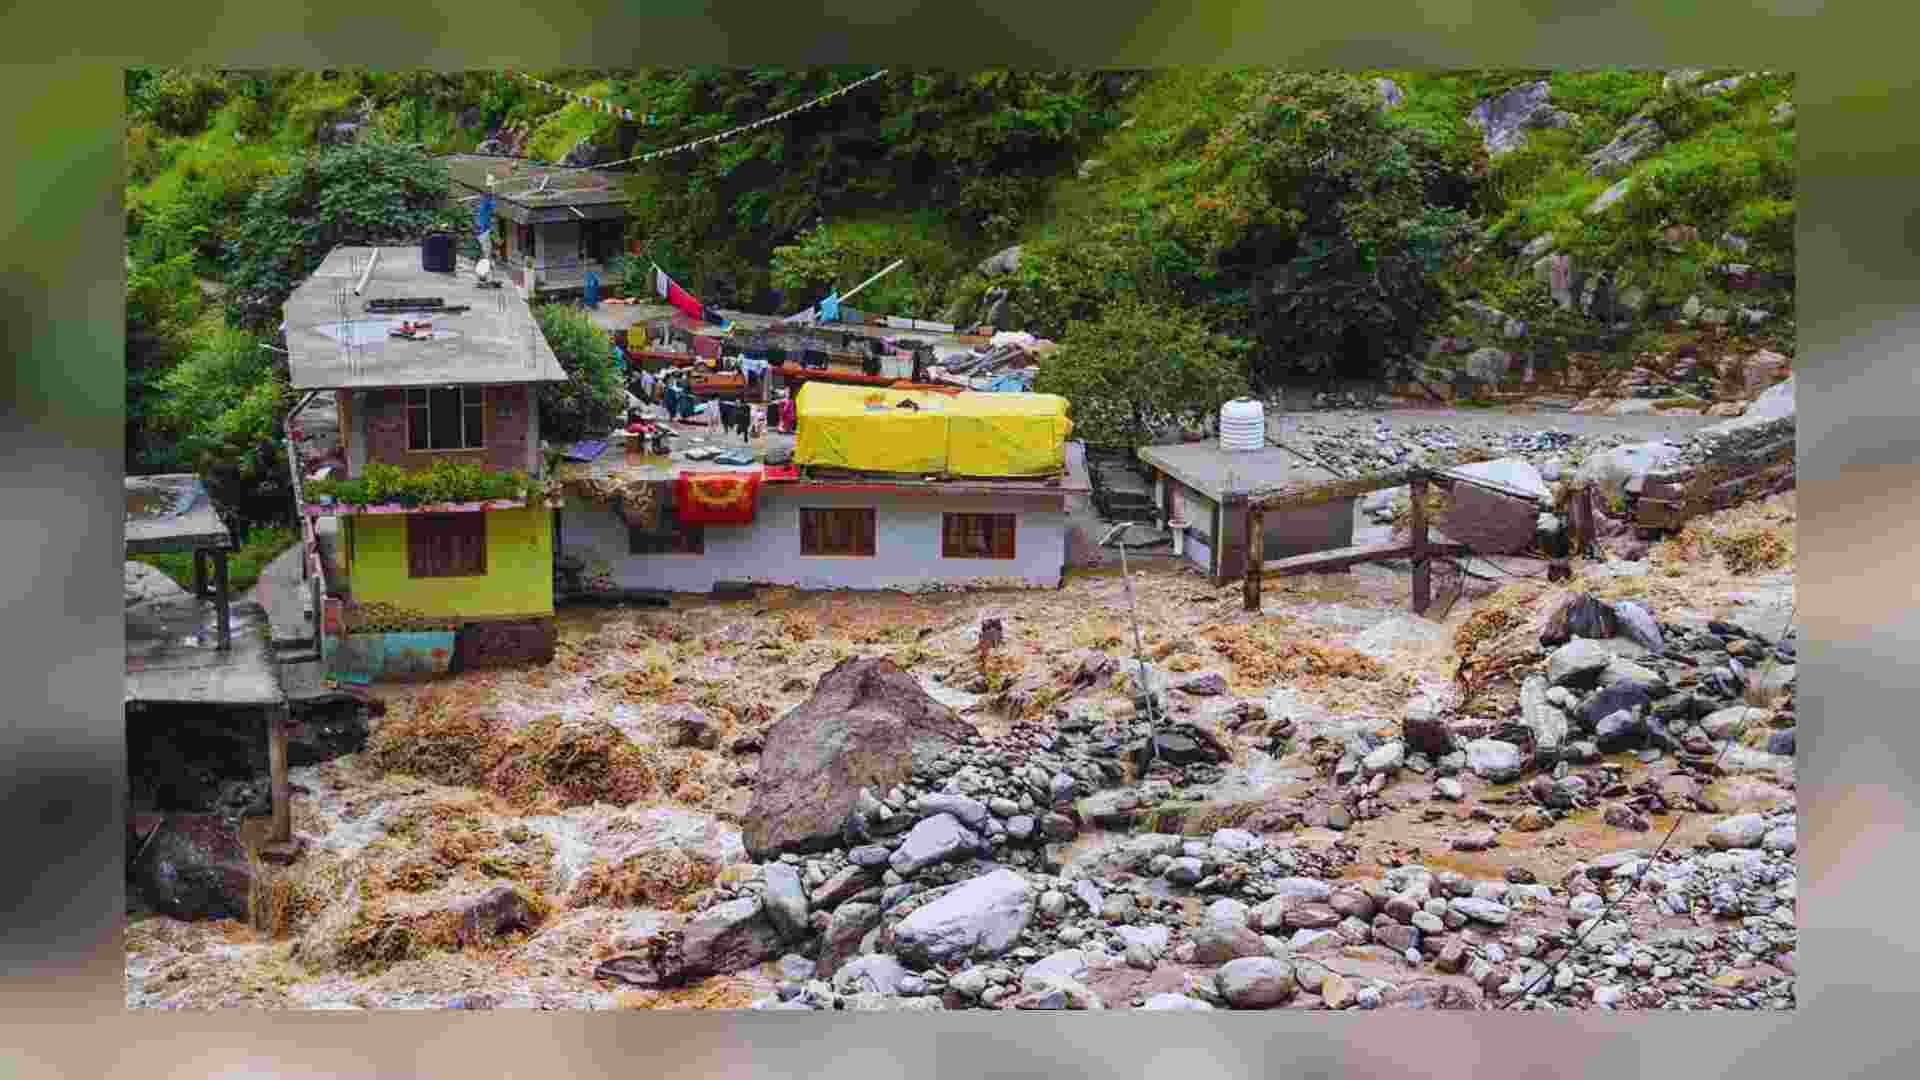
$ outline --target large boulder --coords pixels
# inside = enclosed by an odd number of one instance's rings
[[[1545,79],[1512,89],[1477,105],[1469,115],[1469,122],[1483,132],[1486,148],[1490,156],[1498,157],[1521,146],[1528,132],[1538,129],[1567,127],[1573,120],[1569,114],[1553,108],[1550,103],[1550,83]]]
[[[1503,783],[1519,778],[1523,764],[1521,748],[1509,742],[1483,738],[1468,743],[1465,748],[1468,768],[1478,776],[1495,783]]]
[[[688,924],[681,942],[681,949],[687,975],[693,978],[744,971],[778,955],[783,951],[781,937],[758,897],[743,897],[719,905],[701,914]]]
[[[915,910],[893,928],[893,941],[897,954],[910,965],[924,966],[967,955],[984,958],[1000,955],[1012,947],[1031,920],[1035,906],[1034,891],[1024,878],[1010,870],[1002,869],[971,879]]]
[[[1794,379],[1790,377],[1760,394],[1742,415],[1699,430],[1677,456],[1676,464],[1691,465],[1707,463],[1734,466],[1758,463],[1776,451],[1793,448],[1796,436]]]
[[[1462,464],[1449,470],[1457,474],[1487,480],[1543,500],[1550,498],[1550,491],[1538,468],[1523,458],[1502,458],[1495,460]]]
[[[1448,509],[1438,518],[1437,527],[1449,538],[1467,545],[1477,553],[1508,554],[1526,550],[1534,540],[1538,526],[1539,506],[1534,500],[1512,497],[1482,488],[1463,484],[1455,486]]]
[[[883,658],[846,660],[822,676],[812,696],[777,721],[767,734],[743,835],[746,849],[757,862],[788,852],[803,853],[827,849],[837,841],[863,787],[882,792],[910,780],[917,761],[925,764],[975,736],[974,727],[926,694],[914,677]]]
[[[1282,1004],[1294,994],[1296,985],[1292,966],[1270,957],[1243,957],[1226,962],[1216,974],[1216,984],[1221,996],[1235,1009],[1262,1009]]]
[[[178,814],[166,817],[142,852],[134,869],[134,885],[152,908],[178,919],[248,919],[254,874],[236,823],[214,815]]]
[[[911,877],[925,867],[974,854],[980,847],[980,839],[950,814],[940,813],[924,819],[914,826],[890,859],[891,868],[903,877]]]
[[[822,977],[830,977],[847,961],[859,953],[861,943],[880,923],[882,912],[877,904],[849,902],[835,910],[822,937],[816,958],[816,973]]]
[[[1647,442],[1615,447],[1588,458],[1579,471],[1579,481],[1592,484],[1604,499],[1610,500],[1622,497],[1635,480],[1668,467],[1679,461],[1682,455],[1682,447],[1668,442]]]
[[[1650,153],[1663,142],[1663,134],[1658,124],[1647,116],[1639,116],[1630,120],[1618,130],[1608,144],[1586,156],[1590,176],[1611,178],[1620,176],[1630,169],[1634,162]]]

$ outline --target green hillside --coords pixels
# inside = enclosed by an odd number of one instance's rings
[[[1705,356],[1794,346],[1793,262],[1797,165],[1791,75],[1752,72],[1524,71],[1292,73],[1261,69],[1183,69],[1163,71],[939,72],[899,70],[777,123],[633,168],[634,233],[650,256],[717,305],[788,311],[904,257],[908,265],[859,298],[865,310],[1008,327],[1060,338],[1127,302],[1129,326],[1175,309],[1198,324],[1205,364],[1230,363],[1256,385],[1306,373],[1496,379],[1528,367],[1551,369],[1578,352],[1616,359],[1692,345]],[[701,138],[801,105],[877,72],[876,67],[538,71],[538,78],[634,110],[637,123],[568,101],[505,73],[132,70],[128,76],[127,187],[130,281],[130,410],[160,372],[218,328],[221,297],[251,198],[308,156],[372,142],[428,153],[481,150],[580,164],[607,162]],[[1488,102],[1503,107],[1490,134],[1472,118]]]

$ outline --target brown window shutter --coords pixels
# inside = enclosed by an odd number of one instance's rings
[[[876,551],[876,511],[870,509],[857,511],[860,534],[860,542],[858,554],[865,556],[873,556]]]
[[[999,514],[998,527],[995,532],[995,540],[993,551],[994,557],[1010,559],[1015,557],[1016,516]]]
[[[818,553],[818,511],[811,509],[801,509],[800,514],[800,546],[802,555],[813,555]]]

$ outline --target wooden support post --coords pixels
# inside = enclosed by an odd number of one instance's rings
[[[207,584],[208,577],[206,564],[207,552],[203,549],[195,548],[192,552],[193,579],[192,591],[195,599],[205,599],[208,593]]]
[[[222,548],[213,552],[216,594],[214,600],[216,607],[219,651],[231,650],[231,606],[228,552]]]
[[[1265,558],[1264,529],[1264,511],[1249,501],[1246,505],[1246,526],[1247,560],[1244,584],[1244,606],[1247,611],[1257,613],[1262,609],[1262,589]]]
[[[1414,613],[1423,614],[1431,604],[1431,582],[1426,511],[1428,480],[1424,474],[1416,473],[1409,479],[1410,513],[1410,527],[1413,569],[1411,606]]]
[[[272,810],[271,843],[283,844],[291,841],[290,785],[288,775],[288,729],[291,719],[288,708],[283,704],[269,709],[267,714]]]

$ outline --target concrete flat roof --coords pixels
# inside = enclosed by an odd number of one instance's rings
[[[125,701],[129,704],[198,704],[257,708],[278,705],[285,700],[270,648],[267,613],[256,603],[234,603],[230,609],[232,648],[224,653],[217,649],[217,617],[212,603],[190,599],[140,607],[126,614]]]
[[[491,155],[457,154],[442,157],[450,177],[457,186],[484,193],[490,189],[486,179],[492,174],[495,181],[491,188],[498,204],[503,202],[530,209],[571,206],[625,205],[629,200],[624,184],[629,175],[605,170],[571,168]]]
[[[126,552],[133,554],[233,547],[231,536],[215,511],[203,483],[194,474],[166,474],[149,476],[129,476],[124,479],[126,514]]]
[[[1288,449],[1269,446],[1255,451],[1229,452],[1221,450],[1217,438],[1199,442],[1140,447],[1137,454],[1141,460],[1217,502],[1230,489],[1238,493],[1319,484],[1339,479],[1333,473],[1304,461]]]
[[[337,247],[289,299],[283,310],[292,387],[296,390],[462,385],[495,385],[566,381],[567,376],[534,320],[526,298],[511,284],[485,289],[477,287],[470,262],[461,257],[453,274],[427,272],[422,265],[422,249],[413,247]],[[467,305],[467,311],[440,315],[411,312],[389,315],[367,310],[368,300],[439,298],[448,306]],[[435,339],[417,341],[392,338],[388,332],[406,321],[431,321]],[[376,250],[378,254],[361,295],[353,294],[363,267]],[[346,320],[343,324],[337,296],[346,291]]]
[[[665,459],[652,457],[629,463],[619,439],[593,463],[566,462],[558,470],[561,478],[607,478],[616,476],[637,481],[666,481],[688,472],[756,472],[766,467],[763,462],[745,466],[730,466],[708,461],[698,461],[682,457],[684,449],[696,445],[729,448],[747,447],[761,453],[776,447],[792,448],[794,436],[771,432],[748,445],[724,435],[695,443],[699,436],[685,434],[673,442],[677,452]],[[766,490],[794,491],[810,488],[882,487],[913,491],[942,491],[971,495],[1001,493],[1085,493],[1091,489],[1082,445],[1071,441],[1065,445],[1066,474],[1049,479],[967,479],[923,481],[883,477],[863,478],[857,475],[827,480],[782,480],[765,483]],[[684,434],[691,429],[676,428]]]

